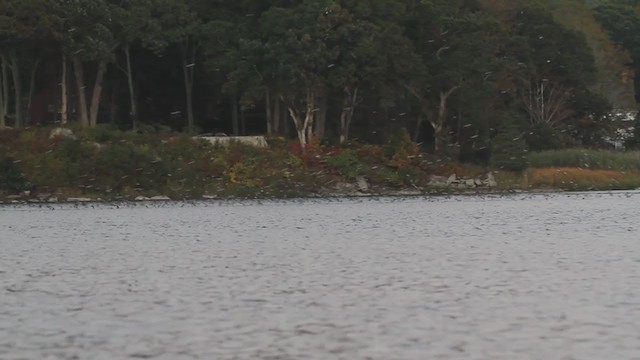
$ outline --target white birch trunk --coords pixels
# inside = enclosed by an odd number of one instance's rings
[[[315,106],[316,98],[313,92],[310,89],[307,93],[305,105],[305,110],[301,111],[296,108],[294,104],[289,103],[288,107],[289,113],[293,120],[295,126],[302,152],[305,152],[306,146],[313,135],[313,127],[315,114],[316,110]]]
[[[340,120],[340,144],[344,144],[349,138],[349,131],[350,127],[358,100],[358,88],[356,87],[352,92],[349,88],[345,89],[345,96],[343,104],[343,109],[341,113]]]
[[[104,75],[106,71],[106,65],[107,65],[105,61],[101,61],[98,65],[98,69],[97,71],[93,89],[91,102],[89,112],[90,127],[94,127],[97,125],[97,121],[103,87],[103,83]]]
[[[77,105],[79,120],[81,127],[89,127],[89,116],[87,110],[86,92],[86,88],[84,80],[84,71],[82,62],[78,59],[74,59],[73,62],[75,82],[76,82],[78,102]]]

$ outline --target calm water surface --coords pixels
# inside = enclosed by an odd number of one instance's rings
[[[464,196],[445,198],[323,200],[220,203],[165,203],[70,205],[0,207],[0,359],[453,359],[640,359],[640,192],[495,196]]]

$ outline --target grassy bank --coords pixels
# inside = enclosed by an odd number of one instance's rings
[[[219,198],[276,198],[368,194],[390,194],[409,190],[415,193],[447,192],[465,189],[465,179],[481,179],[490,171],[494,172],[498,191],[540,189],[587,190],[627,189],[640,187],[640,155],[636,153],[592,152],[577,150],[531,154],[529,160],[531,167],[520,173],[447,162],[422,153],[418,146],[405,137],[399,136],[384,145],[351,144],[347,147],[326,146],[313,143],[302,153],[296,142],[278,138],[269,139],[268,148],[258,148],[237,143],[226,146],[215,146],[206,141],[181,134],[153,135],[98,129],[77,129],[71,137],[50,136],[51,128],[33,128],[20,131],[0,131],[0,199],[56,199],[83,198],[108,200],[160,196],[176,199]],[[448,185],[446,179],[455,173],[461,181]]]
[[[530,168],[521,173],[505,172],[497,171],[495,176],[498,183],[498,188],[505,191],[518,190],[549,190],[580,191],[603,190],[623,190],[636,189],[640,188],[640,173],[633,171],[590,169],[571,167],[549,167],[545,168]]]

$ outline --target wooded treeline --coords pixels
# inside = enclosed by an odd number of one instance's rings
[[[592,91],[598,70],[584,35],[559,23],[545,6],[534,0],[520,1],[512,10],[496,13],[477,0],[108,0],[0,0],[0,127],[77,124],[87,128],[109,123],[113,127],[143,131],[178,130],[196,132],[239,134],[280,134],[297,137],[302,147],[313,139],[340,144],[355,138],[365,142],[384,142],[399,129],[405,128],[412,138],[432,150],[454,154],[464,161],[486,160],[496,139],[509,140],[506,146],[536,150],[573,146],[603,146],[603,137],[616,130],[611,106],[605,95]],[[613,0],[601,2],[592,11],[614,41],[627,49],[633,58],[632,71],[640,65],[640,20],[635,1]]]

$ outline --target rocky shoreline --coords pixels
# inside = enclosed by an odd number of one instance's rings
[[[507,190],[499,188],[491,171],[485,179],[477,178],[464,179],[453,174],[449,177],[437,176],[432,176],[428,187],[422,188],[384,188],[370,186],[365,178],[359,178],[352,182],[340,182],[331,187],[322,188],[315,192],[305,193],[298,196],[245,196],[247,197],[205,194],[197,198],[190,197],[174,198],[165,195],[105,198],[99,197],[67,197],[60,195],[44,193],[32,194],[27,191],[17,194],[0,197],[0,205],[37,204],[71,204],[104,203],[132,203],[155,202],[190,201],[258,200],[313,199],[357,198],[376,197],[407,197],[428,196],[501,194],[558,192],[566,191],[561,189],[515,189]]]

